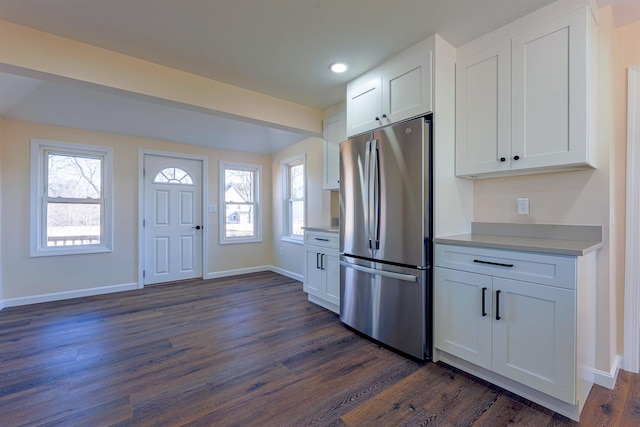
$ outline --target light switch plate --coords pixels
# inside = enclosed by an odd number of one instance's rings
[[[521,215],[529,215],[530,211],[529,198],[518,198],[517,200],[518,210],[518,214]]]
[[[217,205],[213,204],[209,204],[211,205],[208,205],[208,212],[211,213],[217,213]]]

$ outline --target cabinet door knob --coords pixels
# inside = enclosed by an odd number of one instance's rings
[[[501,161],[499,162],[505,162],[506,160],[506,158],[505,157],[501,157],[499,160]]]
[[[520,158],[521,157],[517,155],[512,158],[515,160],[519,160]]]
[[[387,115],[385,114],[382,115],[383,118],[387,118]]]
[[[376,121],[380,121],[380,119],[377,115],[375,118]]]

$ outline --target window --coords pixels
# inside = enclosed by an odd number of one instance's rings
[[[181,184],[189,185],[193,184],[193,180],[191,176],[185,171],[179,168],[174,167],[170,167],[164,169],[157,174],[154,178],[153,182],[156,183]]]
[[[41,256],[107,252],[112,250],[112,149],[108,148],[32,139],[31,144],[31,239],[30,252],[31,256]]]
[[[302,242],[303,237],[303,228],[305,224],[305,160],[303,156],[281,162],[281,171],[283,179],[283,196],[284,200],[283,211],[284,224],[283,231],[283,240],[290,240]]]
[[[220,211],[224,218],[220,222],[220,244],[228,243],[257,242],[262,240],[259,189],[261,170],[261,166],[256,165],[221,161],[220,166]]]

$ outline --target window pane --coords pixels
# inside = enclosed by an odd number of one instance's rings
[[[179,168],[172,167],[170,168],[166,168],[159,172],[154,179],[154,183],[186,184],[193,184],[193,180],[191,176],[185,171]]]
[[[302,164],[297,165],[290,167],[291,198],[296,199],[300,199],[304,198],[304,168]]]
[[[225,169],[225,202],[242,203],[253,202],[254,172],[250,171],[241,170]]]
[[[102,162],[102,158],[88,157],[56,154],[48,153],[47,197],[78,198],[91,198],[96,199],[101,197]]]
[[[304,216],[304,201],[291,201],[291,234],[303,236]]]
[[[101,204],[59,203],[50,203],[47,203],[47,246],[63,246],[76,245],[99,244],[100,240]]]
[[[225,237],[250,237],[255,235],[254,206],[249,204],[235,205],[237,204],[227,204],[225,208],[226,227],[225,228]]]

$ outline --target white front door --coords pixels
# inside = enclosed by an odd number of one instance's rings
[[[144,202],[145,206],[144,223],[145,260],[144,265],[144,285],[197,278],[202,277],[202,161],[196,160],[144,154]]]

